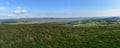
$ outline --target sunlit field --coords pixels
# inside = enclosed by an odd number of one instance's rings
[[[83,27],[79,26],[74,27],[70,26],[62,26],[50,24],[16,24],[18,25],[12,24],[9,25],[5,24],[1,24],[0,27],[0,48],[120,48],[120,25],[116,25],[102,26],[93,26],[87,27],[81,26]]]

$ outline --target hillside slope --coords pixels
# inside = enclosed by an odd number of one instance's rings
[[[120,25],[101,26],[87,27],[75,27],[65,26],[61,26],[49,24],[27,24],[11,25],[6,25],[2,24],[1,26],[0,24],[0,47],[3,48],[120,48]]]

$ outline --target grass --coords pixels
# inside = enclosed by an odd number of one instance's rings
[[[48,24],[16,24],[18,25],[12,24],[14,25],[1,24],[0,27],[0,48],[120,48],[120,25],[116,25],[102,26],[98,26],[84,27],[82,26],[83,27],[78,26],[74,27],[68,26],[63,26]]]

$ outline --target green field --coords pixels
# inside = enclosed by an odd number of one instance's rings
[[[0,48],[120,48],[120,25],[113,25],[105,26],[107,25],[103,26],[89,26],[91,27],[78,26],[74,27],[70,26],[63,26],[48,24],[16,24],[18,25],[12,24],[14,25],[1,24],[0,27]]]

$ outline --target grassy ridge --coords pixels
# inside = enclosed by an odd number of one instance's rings
[[[120,26],[118,25],[106,26],[102,26],[86,27],[75,27],[61,26],[49,24],[22,24],[20,25],[0,25],[0,47],[3,48],[120,48]]]

